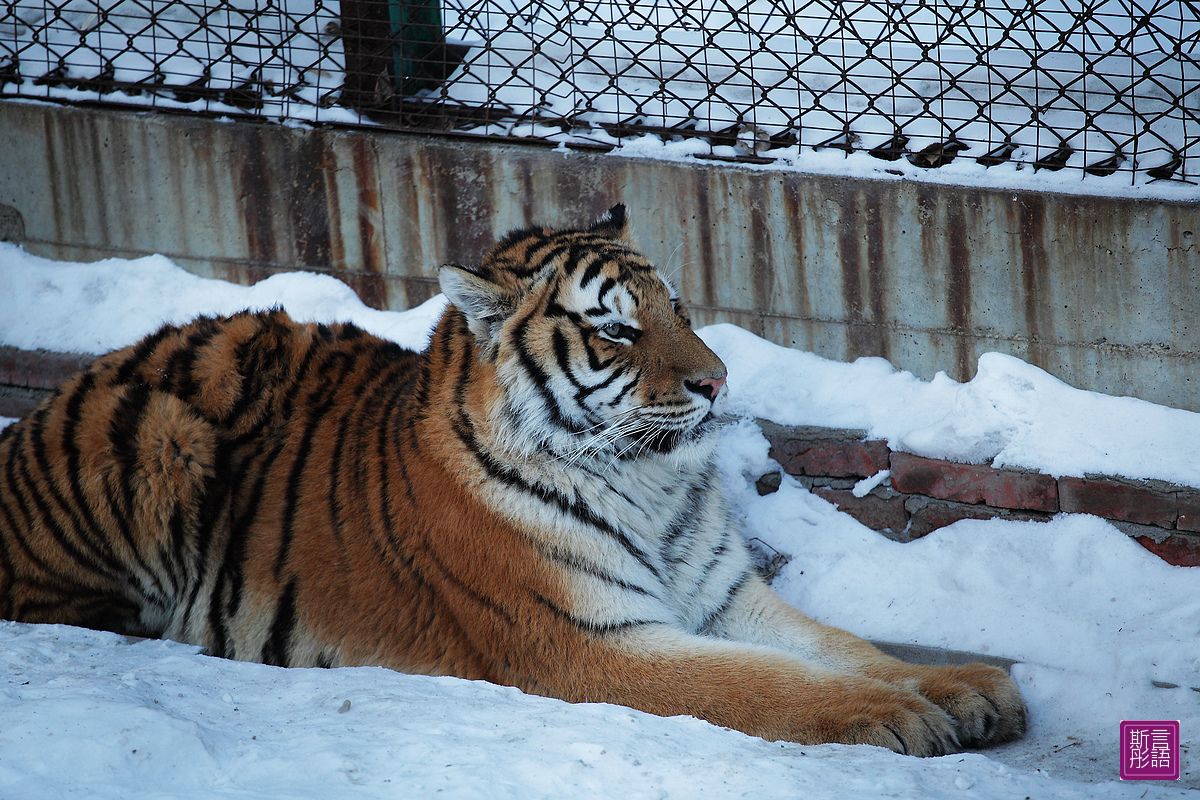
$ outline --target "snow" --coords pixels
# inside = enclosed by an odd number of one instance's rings
[[[1200,414],[1075,389],[1012,357],[986,354],[975,379],[961,385],[942,375],[924,382],[876,358],[841,364],[771,344],[733,326],[716,325],[700,333],[728,364],[732,421],[723,442],[721,469],[746,531],[790,558],[773,583],[783,597],[817,618],[874,639],[976,652],[1014,659],[1013,674],[1031,708],[1031,728],[1021,741],[986,751],[918,761],[875,748],[769,743],[689,718],[658,718],[617,706],[568,704],[482,683],[404,675],[380,669],[290,670],[209,658],[189,646],[56,626],[0,623],[0,797],[10,800],[82,796],[99,798],[560,797],[1052,798],[1200,797],[1200,768],[1194,752],[1200,718],[1200,604],[1195,570],[1164,564],[1100,518],[1062,514],[1050,522],[964,521],[903,545],[870,531],[785,476],[778,492],[760,498],[753,481],[775,468],[752,416],[777,422],[861,428],[908,452],[1075,475],[1096,472],[1200,485],[1194,454]],[[289,272],[247,288],[192,276],[162,257],[75,264],[39,259],[12,245],[0,245],[0,344],[97,353],[131,343],[164,322],[280,304],[299,319],[348,320],[408,346],[423,347],[443,299],[404,313],[374,312],[331,277]],[[1179,783],[1117,782],[1117,731],[1121,719],[1179,719],[1184,733],[1183,778]]]
[[[730,385],[739,389],[731,395],[731,412],[791,425],[811,425],[863,429],[873,438],[885,438],[893,449],[933,458],[1033,469],[1057,476],[1096,473],[1139,479],[1158,479],[1200,488],[1200,465],[1194,457],[1196,442],[1200,442],[1200,414],[1150,403],[1131,397],[1114,397],[1072,387],[1044,371],[1007,354],[987,353],[979,358],[975,378],[962,384],[941,373],[925,382],[879,358],[861,358],[848,365],[775,345],[732,325],[713,325],[700,334],[718,354],[737,353],[726,360]]]

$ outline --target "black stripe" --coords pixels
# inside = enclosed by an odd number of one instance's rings
[[[574,376],[570,361],[570,346],[565,336],[560,329],[556,328],[552,331],[552,344],[556,359],[560,370],[576,390],[574,396],[578,404],[584,412],[587,419],[593,426],[602,424],[603,420],[594,412],[583,405],[582,401],[595,392],[609,385],[621,374],[621,370],[616,370],[597,384],[590,386],[584,384]],[[590,368],[598,372],[606,368],[615,358],[607,362],[600,362],[594,357],[594,352],[587,342],[583,340],[582,345],[587,353]]]
[[[421,531],[423,542],[421,555],[440,573],[444,582],[452,586],[475,603],[499,616],[509,627],[516,626],[516,617],[496,599],[484,595],[469,583],[459,578],[438,556],[434,548],[429,546],[428,537],[428,531]]]
[[[12,592],[12,585],[16,577],[14,573],[15,561],[12,556],[12,552],[8,544],[7,537],[3,532],[6,528],[0,528],[0,619],[13,620],[14,616],[11,611],[13,599]],[[12,529],[12,516],[9,509],[4,501],[4,496],[0,492],[0,522],[7,520],[9,524],[8,529]]]
[[[240,343],[235,349],[233,364],[240,377],[240,394],[227,413],[215,420],[230,428],[234,427],[238,421],[265,392],[271,379],[277,381],[282,357],[287,351],[278,340],[284,338],[295,339],[295,332],[280,321],[275,313],[254,315],[259,323],[259,328]],[[268,347],[264,339],[269,330],[276,338],[275,347]],[[259,409],[260,416],[267,409]]]
[[[26,559],[47,574],[56,575],[56,570],[44,560],[38,550],[35,550],[21,533],[25,526],[18,523],[18,519],[34,526],[33,514],[23,499],[24,493],[18,485],[18,463],[23,461],[21,449],[26,426],[20,424],[19,433],[14,433],[8,459],[5,465],[4,475],[8,490],[8,496],[14,500],[17,506],[15,515],[5,506],[0,506],[4,509],[12,539],[21,549]]]
[[[596,392],[607,388],[626,373],[622,367],[614,370],[605,379],[591,386],[582,387],[580,391],[576,393],[576,398],[580,403]]]
[[[333,537],[340,540],[342,535],[343,519],[340,494],[344,487],[342,472],[343,468],[343,456],[350,425],[359,415],[348,409],[341,414],[335,433],[335,438],[328,471],[329,481],[326,502],[329,512]],[[369,396],[359,397],[358,404],[368,400]]]
[[[555,398],[549,387],[549,377],[538,364],[526,345],[525,340],[526,329],[532,319],[528,316],[518,322],[513,333],[517,343],[517,352],[520,363],[528,374],[532,383],[542,397],[545,410],[549,418],[556,426],[576,434],[586,433],[588,429],[563,416]]]
[[[617,284],[616,280],[610,277],[606,277],[602,283],[599,292],[597,293],[598,301],[601,306],[606,307],[605,297],[616,288]],[[631,293],[636,298],[636,293]]]
[[[581,342],[587,354],[589,368],[597,372],[603,371],[619,359],[619,355],[615,355],[606,361],[601,359],[596,355],[595,350],[591,345],[587,336],[580,330],[580,336]]]
[[[129,383],[137,369],[143,364],[158,345],[168,336],[178,332],[178,328],[169,325],[161,328],[138,343],[130,354],[117,371],[114,384],[119,385]]]
[[[181,504],[177,504],[172,513],[169,524],[170,536],[168,546],[163,548],[167,570],[173,590],[171,594],[173,599],[177,599],[180,592],[186,588],[189,570],[186,555],[188,551],[189,536],[188,521]]]
[[[67,457],[66,471],[68,476],[69,487],[75,504],[84,518],[84,529],[81,533],[92,533],[94,546],[104,553],[97,553],[99,557],[115,569],[119,561],[102,527],[94,515],[91,505],[85,497],[81,482],[80,466],[81,452],[78,446],[75,433],[82,416],[81,409],[85,398],[95,385],[95,373],[86,372],[81,375],[78,386],[67,402],[65,412],[66,421],[62,431],[62,447]]]
[[[468,420],[463,417],[453,423],[453,428],[457,436],[491,477],[511,487],[520,489],[549,505],[554,505],[562,511],[614,538],[631,555],[657,578],[661,579],[661,575],[645,553],[632,542],[624,532],[610,523],[577,498],[569,498],[552,487],[529,483],[514,469],[500,463],[489,453],[480,447]]]
[[[166,374],[163,388],[185,400],[190,398],[197,392],[197,386],[193,376],[193,367],[199,355],[199,349],[209,343],[220,330],[216,322],[208,318],[200,318],[190,326],[191,330],[182,344],[169,358],[165,367]]]
[[[475,363],[474,348],[465,343],[471,341],[471,335],[467,327],[465,318],[460,318],[458,322],[459,332],[459,340],[464,343],[460,350],[458,372],[454,387],[454,408],[462,408],[465,403],[467,390],[469,386]],[[450,353],[447,352],[447,369],[450,365]]]
[[[585,322],[582,315],[565,307],[559,300],[562,288],[561,284],[555,283],[552,292],[545,302],[542,316],[549,319],[566,318],[579,327],[583,326]]]
[[[577,391],[588,388],[576,379],[572,373],[570,359],[570,347],[568,342],[560,329],[556,328],[551,333],[553,351],[561,372]]]
[[[629,382],[617,395],[611,402],[611,405],[616,406],[633,388],[639,384],[641,378],[641,374],[640,370],[635,370],[633,377]]]
[[[394,457],[399,468],[399,477],[404,487],[406,496],[410,504],[417,505],[419,501],[407,468],[407,460],[399,450],[401,437],[406,437],[412,445],[416,445],[415,427],[409,423],[408,415],[400,400],[411,392],[412,377],[396,385],[391,395],[387,397],[384,406],[385,417],[380,427],[381,433],[386,431],[387,437],[386,447],[381,437],[380,446],[380,458],[384,459],[388,453]]]
[[[411,384],[406,382],[396,386],[392,396],[383,398],[389,418],[377,428],[376,446],[379,450],[378,469],[378,480],[360,480],[359,485],[374,485],[378,487],[383,528],[370,541],[398,584],[415,581],[419,589],[428,595],[437,595],[439,585],[452,585],[480,605],[493,611],[510,625],[515,625],[515,618],[500,605],[483,596],[455,576],[451,570],[438,559],[428,540],[428,532],[417,528],[410,523],[405,525],[403,538],[398,537],[392,507],[387,453],[392,451],[395,440],[392,436],[402,431],[416,440],[410,426],[405,425],[404,415],[399,412],[399,403],[391,401],[403,394]],[[418,545],[428,564],[441,573],[441,579],[433,582],[428,580],[413,551],[413,545]],[[470,638],[467,628],[460,623],[451,608],[446,608],[443,621],[454,625],[459,631],[454,637],[464,642]],[[403,457],[396,457],[397,461],[403,472]],[[415,505],[416,499],[410,487],[409,497]],[[359,458],[355,464],[362,465],[367,459]]]
[[[300,498],[301,481],[305,470],[310,467],[309,457],[316,432],[324,421],[335,400],[340,382],[354,362],[356,354],[335,351],[322,360],[316,371],[319,382],[304,403],[308,413],[300,441],[292,458],[291,467],[285,488],[279,547],[276,554],[275,573],[277,578],[280,576],[289,554],[295,531],[295,517]]]
[[[278,666],[289,667],[290,655],[289,651],[291,637],[296,623],[295,604],[296,582],[294,577],[286,586],[279,600],[268,638],[264,644],[260,659],[261,663]]]
[[[596,565],[585,562],[571,554],[562,552],[542,542],[535,542],[539,551],[544,557],[557,563],[620,588],[649,597],[658,597],[649,590],[639,585],[627,582],[605,571]]]
[[[534,597],[537,602],[548,609],[557,617],[588,633],[595,635],[606,635],[626,631],[643,625],[656,624],[661,624],[660,620],[623,620],[619,622],[601,624],[580,619],[559,606],[549,599],[538,593],[534,593]]]
[[[384,528],[382,532],[391,551],[402,558],[407,557],[407,551],[398,536],[392,504],[392,491],[389,465],[391,460],[389,456],[395,455],[401,473],[400,478],[405,486],[406,496],[414,506],[418,504],[415,491],[407,472],[403,457],[395,453],[396,441],[392,434],[404,423],[399,398],[408,390],[406,383],[395,386],[389,395],[378,392],[379,402],[385,416],[376,426],[375,446],[379,472],[379,501]],[[375,419],[374,412],[369,419]]]
[[[695,532],[695,520],[699,512],[703,500],[711,489],[708,475],[704,475],[705,482],[691,486],[688,491],[684,504],[668,524],[662,542],[660,553],[665,559],[667,551],[672,548],[681,536],[686,532]]]
[[[415,403],[419,410],[417,415],[422,417],[427,407],[432,387],[431,364],[435,351],[441,354],[445,361],[449,362],[452,351],[452,344],[455,336],[456,320],[465,320],[463,313],[453,306],[449,306],[435,328],[429,345],[422,358],[421,373],[415,392]]]
[[[578,280],[577,285],[581,287],[585,287],[599,276],[607,263],[607,259],[601,254],[592,249],[580,253],[572,252],[572,264],[571,268],[567,270],[568,275],[575,270],[575,265],[585,255],[593,255],[593,260],[588,265]]]
[[[225,630],[224,623],[235,615],[240,607],[245,553],[250,529],[257,514],[265,485],[270,474],[272,464],[286,445],[286,440],[281,438],[267,451],[250,457],[243,472],[248,472],[251,465],[257,466],[257,475],[247,495],[237,494],[240,502],[231,504],[230,530],[225,554],[212,597],[209,619],[214,629]],[[241,480],[234,480],[233,486],[244,485]]]
[[[337,340],[344,342],[350,342],[361,338],[366,334],[363,330],[352,323],[347,322],[340,323],[340,327],[337,333]],[[392,343],[394,347],[399,348],[399,346]]]
[[[724,556],[728,551],[728,546],[723,542],[710,550],[710,558],[701,571],[703,574],[708,575],[720,563],[724,560]]]
[[[697,627],[697,633],[707,633],[711,628],[730,608],[736,596],[746,584],[751,576],[751,572],[744,572],[736,581],[727,588],[726,596],[722,603],[705,617]]]
[[[109,553],[99,546],[93,537],[87,535],[84,522],[80,517],[80,512],[86,509],[86,504],[69,503],[59,491],[46,451],[46,444],[43,437],[44,417],[39,413],[28,420],[28,439],[34,462],[42,479],[42,495],[57,507],[56,519],[63,523],[54,527],[56,538],[69,536],[79,546],[78,553],[88,552],[88,559],[101,562],[110,576],[117,574],[121,566]],[[65,539],[60,545],[66,545]],[[47,502],[46,509],[51,508]],[[72,477],[69,473],[68,480]]]
[[[42,499],[23,453],[16,453],[10,478],[20,478],[25,488],[25,492],[19,492],[13,480],[10,480],[10,488],[17,500],[24,518],[30,521],[31,525],[41,528],[53,538],[67,557],[79,564],[81,572],[99,574],[92,559],[77,548],[57,523],[48,506]],[[56,569],[38,557],[33,557],[32,560],[51,574],[61,574],[61,569]],[[36,510],[40,523],[22,500],[22,495],[28,498]],[[27,551],[31,549],[26,542]]]
[[[236,499],[231,498],[229,532],[224,556],[213,586],[208,615],[209,624],[214,641],[210,648],[217,657],[234,657],[227,623],[236,615],[242,600],[243,566],[248,535],[262,498],[263,490],[273,464],[285,446],[287,441],[280,437],[269,450],[265,449],[271,441],[270,437],[256,438],[256,452],[248,456],[229,484],[231,490],[237,491]],[[309,343],[295,373],[295,377],[275,416],[265,415],[259,427],[265,428],[270,422],[289,419],[298,393],[301,389],[304,377],[315,355],[322,346],[314,337]],[[251,469],[258,470],[249,492],[241,492]]]
[[[135,498],[135,483],[133,476],[137,468],[137,435],[142,424],[152,393],[151,387],[143,382],[128,387],[113,413],[107,433],[118,469],[117,491],[110,491],[107,498],[121,535],[128,545],[132,560],[136,562],[137,567],[151,578],[150,590],[164,600],[170,595],[156,571],[152,570],[144,559],[131,525],[134,516]],[[124,510],[117,508],[117,499],[124,500]]]
[[[120,477],[117,482],[124,505],[119,516],[126,520],[132,517],[135,505],[134,492],[134,483],[131,478],[136,466],[136,436],[151,395],[151,387],[146,383],[128,384],[110,418],[107,432]],[[137,549],[126,524],[121,531],[132,549]]]
[[[528,249],[522,266],[512,265],[510,269],[513,275],[520,278],[530,277],[540,271],[550,262],[556,259],[564,253],[570,250],[570,246],[560,241],[551,238],[539,237],[538,244]]]
[[[231,463],[234,447],[232,443],[223,440],[218,446],[214,455],[212,472],[206,478],[200,507],[193,535],[196,553],[201,554],[195,564],[196,573],[184,604],[190,625],[193,612],[198,610],[196,604],[200,590],[204,584],[213,561],[210,551],[217,520],[223,509],[228,508],[231,501],[230,484]]]
[[[594,478],[607,484],[606,488],[613,494],[621,498],[631,506],[644,511],[641,505],[630,496],[622,490],[618,489],[610,483],[611,477],[606,474],[608,470],[607,465],[605,468],[605,473],[598,472],[585,464],[577,464],[575,468],[586,473]],[[669,486],[665,491],[666,494],[672,494]]]

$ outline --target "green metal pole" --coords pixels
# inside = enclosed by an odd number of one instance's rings
[[[425,62],[444,45],[439,0],[389,0],[389,14],[392,35],[393,73],[400,95],[407,96],[421,90],[435,88],[440,82],[430,77]]]

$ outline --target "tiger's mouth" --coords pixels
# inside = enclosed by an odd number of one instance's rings
[[[699,440],[714,432],[724,425],[724,421],[710,410],[699,422],[691,426],[682,428],[662,428],[643,436],[634,450],[638,452],[650,451],[659,454],[668,454],[685,445]]]
[[[568,465],[583,459],[598,458],[604,460],[630,461],[646,454],[669,454],[688,444],[699,442],[724,425],[727,419],[715,403],[696,421],[694,414],[666,414],[644,407],[632,408],[589,426],[580,426],[573,430],[573,443],[563,448],[559,445],[560,456]]]

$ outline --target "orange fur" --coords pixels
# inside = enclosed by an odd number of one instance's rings
[[[216,655],[294,666],[382,665],[403,671],[489,680],[568,700],[616,702],[659,714],[690,714],[771,739],[873,743],[924,756],[1012,738],[1024,730],[1025,708],[1009,677],[990,667],[922,668],[889,658],[855,636],[816,623],[780,601],[751,569],[714,477],[712,410],[721,403],[724,366],[690,330],[685,311],[646,260],[631,248],[620,206],[591,228],[569,231],[533,229],[509,235],[478,268],[444,267],[443,286],[452,299],[425,354],[416,354],[345,325],[299,325],[277,310],[167,327],[138,344],[99,359],[24,420],[0,433],[0,616],[15,620],[76,624],[197,643]]]

